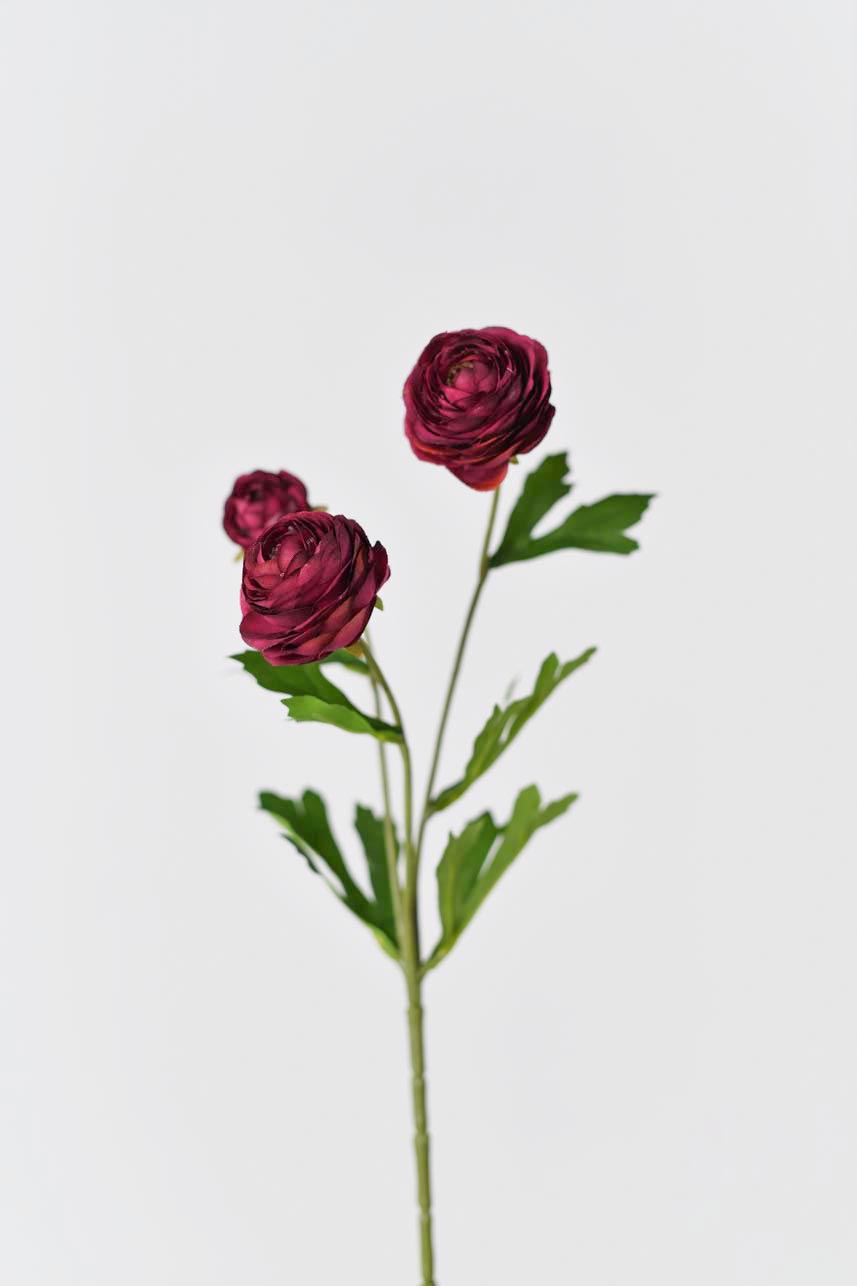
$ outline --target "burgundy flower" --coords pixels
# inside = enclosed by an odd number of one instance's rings
[[[241,599],[243,617],[240,630],[244,642],[259,650],[271,664],[300,664],[319,660],[338,649],[352,645],[366,629],[379,590],[389,576],[387,552],[379,542],[372,547],[358,522],[318,510],[279,517],[245,552]]]
[[[225,504],[223,522],[227,535],[245,549],[256,540],[270,523],[279,516],[310,509],[306,488],[301,480],[286,471],[275,473],[263,470],[256,470],[238,477]]]
[[[511,457],[531,451],[546,435],[554,414],[546,350],[539,342],[500,326],[438,334],[427,345],[403,388],[406,408],[405,432],[417,457],[447,467],[457,478],[476,490],[493,490],[503,482]]]

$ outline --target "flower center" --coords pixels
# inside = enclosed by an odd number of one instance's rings
[[[469,393],[490,391],[496,384],[495,374],[490,365],[476,358],[455,362],[446,373],[445,384],[461,393]]]

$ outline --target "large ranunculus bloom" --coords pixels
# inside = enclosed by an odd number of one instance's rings
[[[546,435],[556,409],[550,403],[551,385],[545,348],[537,341],[501,326],[438,334],[425,348],[403,388],[406,408],[405,431],[414,453],[421,459],[444,466],[468,486],[478,490],[492,490],[501,484],[513,456],[531,451]]]
[[[240,631],[245,643],[260,651],[271,664],[301,664],[320,660],[337,649],[352,645],[366,629],[379,590],[389,576],[387,552],[379,542],[372,546],[357,521],[319,510],[285,516],[273,522],[245,552],[241,599],[243,615]]]
[[[264,470],[256,470],[238,477],[225,503],[223,525],[228,536],[245,549],[256,540],[276,517],[310,509],[306,488],[300,479],[284,470],[275,473]]]

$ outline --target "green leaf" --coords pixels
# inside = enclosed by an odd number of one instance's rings
[[[590,647],[579,656],[561,665],[555,653],[550,654],[542,664],[532,692],[503,706],[495,706],[486,724],[475,740],[472,753],[460,780],[443,790],[431,803],[431,812],[438,812],[453,804],[480,777],[491,767],[550,695],[567,677],[586,663],[596,651]]]
[[[535,557],[566,548],[578,548],[596,552],[627,554],[638,548],[638,543],[624,533],[639,522],[654,496],[650,494],[615,494],[595,503],[578,507],[555,529],[537,538],[532,534],[536,526],[555,504],[571,491],[571,485],[567,480],[569,469],[566,453],[548,457],[526,478],[521,494],[512,511],[501,544],[489,560],[492,567]]]
[[[354,824],[361,841],[366,859],[369,877],[379,912],[383,919],[385,930],[391,941],[396,942],[396,935],[392,893],[387,858],[383,819],[376,816],[370,809],[358,804],[356,808]],[[399,841],[394,831],[394,848],[397,866],[399,850]]]
[[[654,496],[650,494],[615,494],[593,504],[581,506],[572,512],[558,528],[537,539],[529,541],[524,552],[516,553],[515,558],[530,558],[565,548],[578,548],[596,552],[627,554],[639,548],[637,541],[625,535],[625,531],[639,522]]]
[[[282,702],[287,708],[292,719],[299,722],[319,722],[328,724],[349,732],[370,734],[382,741],[402,742],[402,734],[399,728],[360,711],[349,702],[333,703],[311,695],[299,695],[285,698]]]
[[[476,883],[479,873],[498,834],[498,830],[490,813],[486,812],[468,824],[459,836],[450,835],[446,848],[437,869],[440,918],[444,936],[448,938],[455,935],[460,921],[460,910]]]
[[[330,702],[347,702],[345,695],[323,675],[321,663],[311,663],[300,665],[272,665],[258,651],[246,651],[232,657],[266,690],[289,695],[313,695]]]
[[[343,648],[336,651],[324,659],[320,664],[324,665],[333,664],[339,664],[348,669],[368,676],[369,670],[367,663],[348,649]]]
[[[569,794],[542,808],[538,787],[530,786],[519,793],[509,820],[504,826],[498,826],[487,812],[468,824],[459,836],[451,835],[437,869],[438,889],[442,935],[426,963],[425,971],[435,967],[450,951],[485,899],[524,848],[535,831],[567,811],[578,795]]]
[[[271,665],[259,651],[249,650],[232,656],[264,689],[285,694],[314,694],[329,700],[334,699],[332,695],[340,691],[322,674],[322,667],[331,664],[339,664],[356,672],[369,674],[366,663],[345,649],[340,649],[321,661],[302,665]]]
[[[517,547],[528,540],[535,527],[556,503],[570,493],[572,486],[566,479],[569,473],[567,452],[547,457],[526,477],[519,497],[511,511],[501,546],[493,557],[498,558],[504,549]]]
[[[360,711],[338,687],[329,681],[321,668],[332,660],[352,669],[366,670],[365,663],[347,652],[336,652],[323,662],[300,665],[271,666],[258,651],[248,651],[232,657],[266,690],[288,694],[283,701],[292,719],[301,722],[309,721],[326,723],[354,733],[365,733],[385,741],[401,742],[403,736],[399,728]]]
[[[490,863],[482,870],[465,904],[464,911],[464,923],[468,923],[481,904],[526,845],[535,831],[565,813],[579,796],[575,793],[570,793],[542,808],[539,789],[534,785],[521,791],[514,806],[512,816],[503,830],[502,842],[492,857]]]
[[[324,800],[315,792],[307,789],[300,799],[290,799],[268,791],[261,792],[259,798],[261,808],[276,818],[285,831],[285,837],[304,858],[313,872],[321,876],[343,904],[373,930],[384,949],[394,956],[398,955],[391,910],[366,895],[353,878],[331,829]]]

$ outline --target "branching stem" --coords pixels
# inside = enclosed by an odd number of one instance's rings
[[[422,1277],[422,1286],[435,1286],[430,1157],[422,984],[425,971],[420,948],[418,885],[420,858],[447,723],[470,631],[489,568],[489,552],[498,506],[499,488],[493,492],[488,522],[480,555],[477,582],[466,615],[447,690],[436,736],[417,841],[414,836],[412,760],[399,705],[365,635],[362,645],[374,691],[376,714],[382,715],[382,693],[403,736],[399,745],[403,762],[405,819],[404,824],[405,868],[404,886],[400,882],[385,747],[378,743],[383,796],[385,846],[402,968],[406,984],[414,1127],[414,1151],[416,1167]]]

